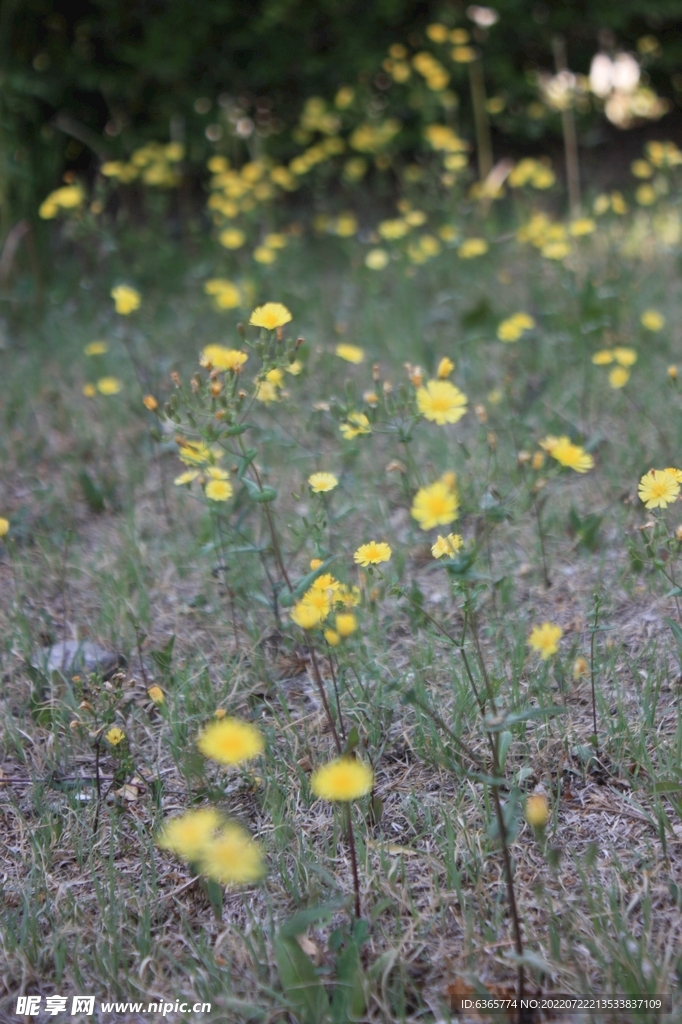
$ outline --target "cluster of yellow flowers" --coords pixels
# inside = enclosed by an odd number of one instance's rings
[[[512,188],[519,188],[528,185],[536,189],[543,190],[551,188],[556,183],[556,176],[548,163],[530,158],[525,158],[515,165],[510,172],[507,181]]]
[[[617,363],[609,372],[608,379],[612,388],[617,389],[624,387],[630,377],[630,369],[635,363],[637,359],[637,352],[632,348],[621,346],[616,346],[611,349],[601,349],[592,356],[593,365],[604,366]]]
[[[129,161],[105,161],[101,167],[101,173],[106,177],[127,184],[139,178],[145,185],[162,188],[175,188],[181,181],[178,166],[185,156],[184,146],[177,142],[168,143],[150,142],[134,151]]]
[[[526,332],[534,329],[536,325],[535,319],[525,312],[518,312],[500,322],[497,329],[497,335],[498,339],[504,342],[516,342]]]
[[[85,195],[83,188],[77,183],[63,186],[55,190],[48,195],[39,207],[39,216],[43,219],[54,219],[62,210],[71,211],[80,207],[84,203]]]

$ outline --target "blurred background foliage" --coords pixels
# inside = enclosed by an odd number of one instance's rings
[[[1,84],[0,89],[0,217],[3,236],[21,216],[35,220],[39,202],[70,168],[80,175],[96,170],[103,159],[121,158],[149,139],[180,141],[199,175],[212,151],[210,128],[222,111],[235,103],[254,122],[254,145],[269,135],[268,151],[285,160],[297,150],[291,133],[306,98],[316,94],[330,99],[341,85],[382,86],[376,79],[391,43],[404,42],[417,49],[425,38],[425,26],[437,20],[470,28],[465,3],[417,0],[222,0],[5,0],[0,9]],[[586,74],[597,49],[637,50],[638,39],[654,34],[659,46],[645,65],[652,86],[678,110],[682,95],[682,0],[498,0],[499,23],[486,34],[484,52],[487,93],[504,95],[505,114],[494,122],[495,135],[518,147],[559,132],[559,118],[528,118],[528,104],[537,97],[536,72],[541,69],[555,70],[555,39],[562,36],[570,70]],[[463,96],[460,122],[465,126],[472,115]],[[590,143],[589,124],[583,126],[583,142]]]

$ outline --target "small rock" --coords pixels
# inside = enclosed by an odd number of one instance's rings
[[[49,647],[43,648],[37,652],[31,660],[32,666],[48,675],[56,671],[69,678],[75,675],[88,675],[92,673],[100,673],[104,679],[110,676],[126,661],[120,655],[87,641],[60,641]]]

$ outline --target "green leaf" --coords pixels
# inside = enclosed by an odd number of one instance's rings
[[[165,678],[170,674],[175,640],[175,634],[173,634],[163,648],[150,651],[151,656],[156,666]]]
[[[242,480],[246,471],[257,455],[259,451],[255,448],[248,448],[240,460],[237,475],[238,480]]]
[[[499,768],[502,773],[504,770],[507,755],[513,739],[511,731],[504,731],[499,735],[498,752]]]
[[[326,992],[311,960],[303,951],[295,938],[287,938],[278,933],[273,942],[275,960],[283,990],[298,1014],[301,1024],[322,1024],[329,1013],[329,1002]]]
[[[363,982],[363,973],[361,967],[358,945],[354,942],[350,942],[337,959],[336,984],[334,988],[331,1007],[334,1024],[345,1024],[349,1021],[356,1021],[361,1019],[365,1013],[366,1005]]]
[[[201,886],[207,897],[214,915],[218,923],[222,923],[223,905],[223,890],[222,886],[212,879],[201,878]]]
[[[242,478],[252,501],[259,503],[265,503],[273,501],[277,498],[277,492],[275,488],[268,486],[259,487],[256,483],[248,478]]]
[[[677,645],[680,663],[682,666],[682,628],[678,623],[671,619],[666,617],[665,620],[669,626],[672,632]]]
[[[304,933],[310,925],[317,922],[330,920],[332,916],[343,908],[344,902],[337,901],[320,905],[300,911],[281,926],[278,934],[285,939],[293,938]]]
[[[223,431],[224,436],[235,436],[243,434],[249,428],[250,424],[235,424],[227,428],[224,432]]]
[[[344,755],[348,755],[354,752],[358,746],[360,741],[359,734],[357,727],[353,726],[348,734],[343,752]]]
[[[99,513],[103,511],[105,507],[105,501],[103,492],[93,481],[87,472],[83,469],[79,474],[79,481],[81,485],[85,499],[91,511]]]
[[[487,716],[484,720],[484,726],[486,731],[494,733],[502,733],[511,726],[519,722],[557,714],[562,714],[566,712],[566,708],[559,706],[552,706],[548,707],[532,707],[519,712],[511,712],[501,716]]]

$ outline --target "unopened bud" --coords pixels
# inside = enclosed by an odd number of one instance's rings
[[[172,371],[170,375],[171,379],[177,388],[181,386],[181,380],[178,373],[176,371]]]

